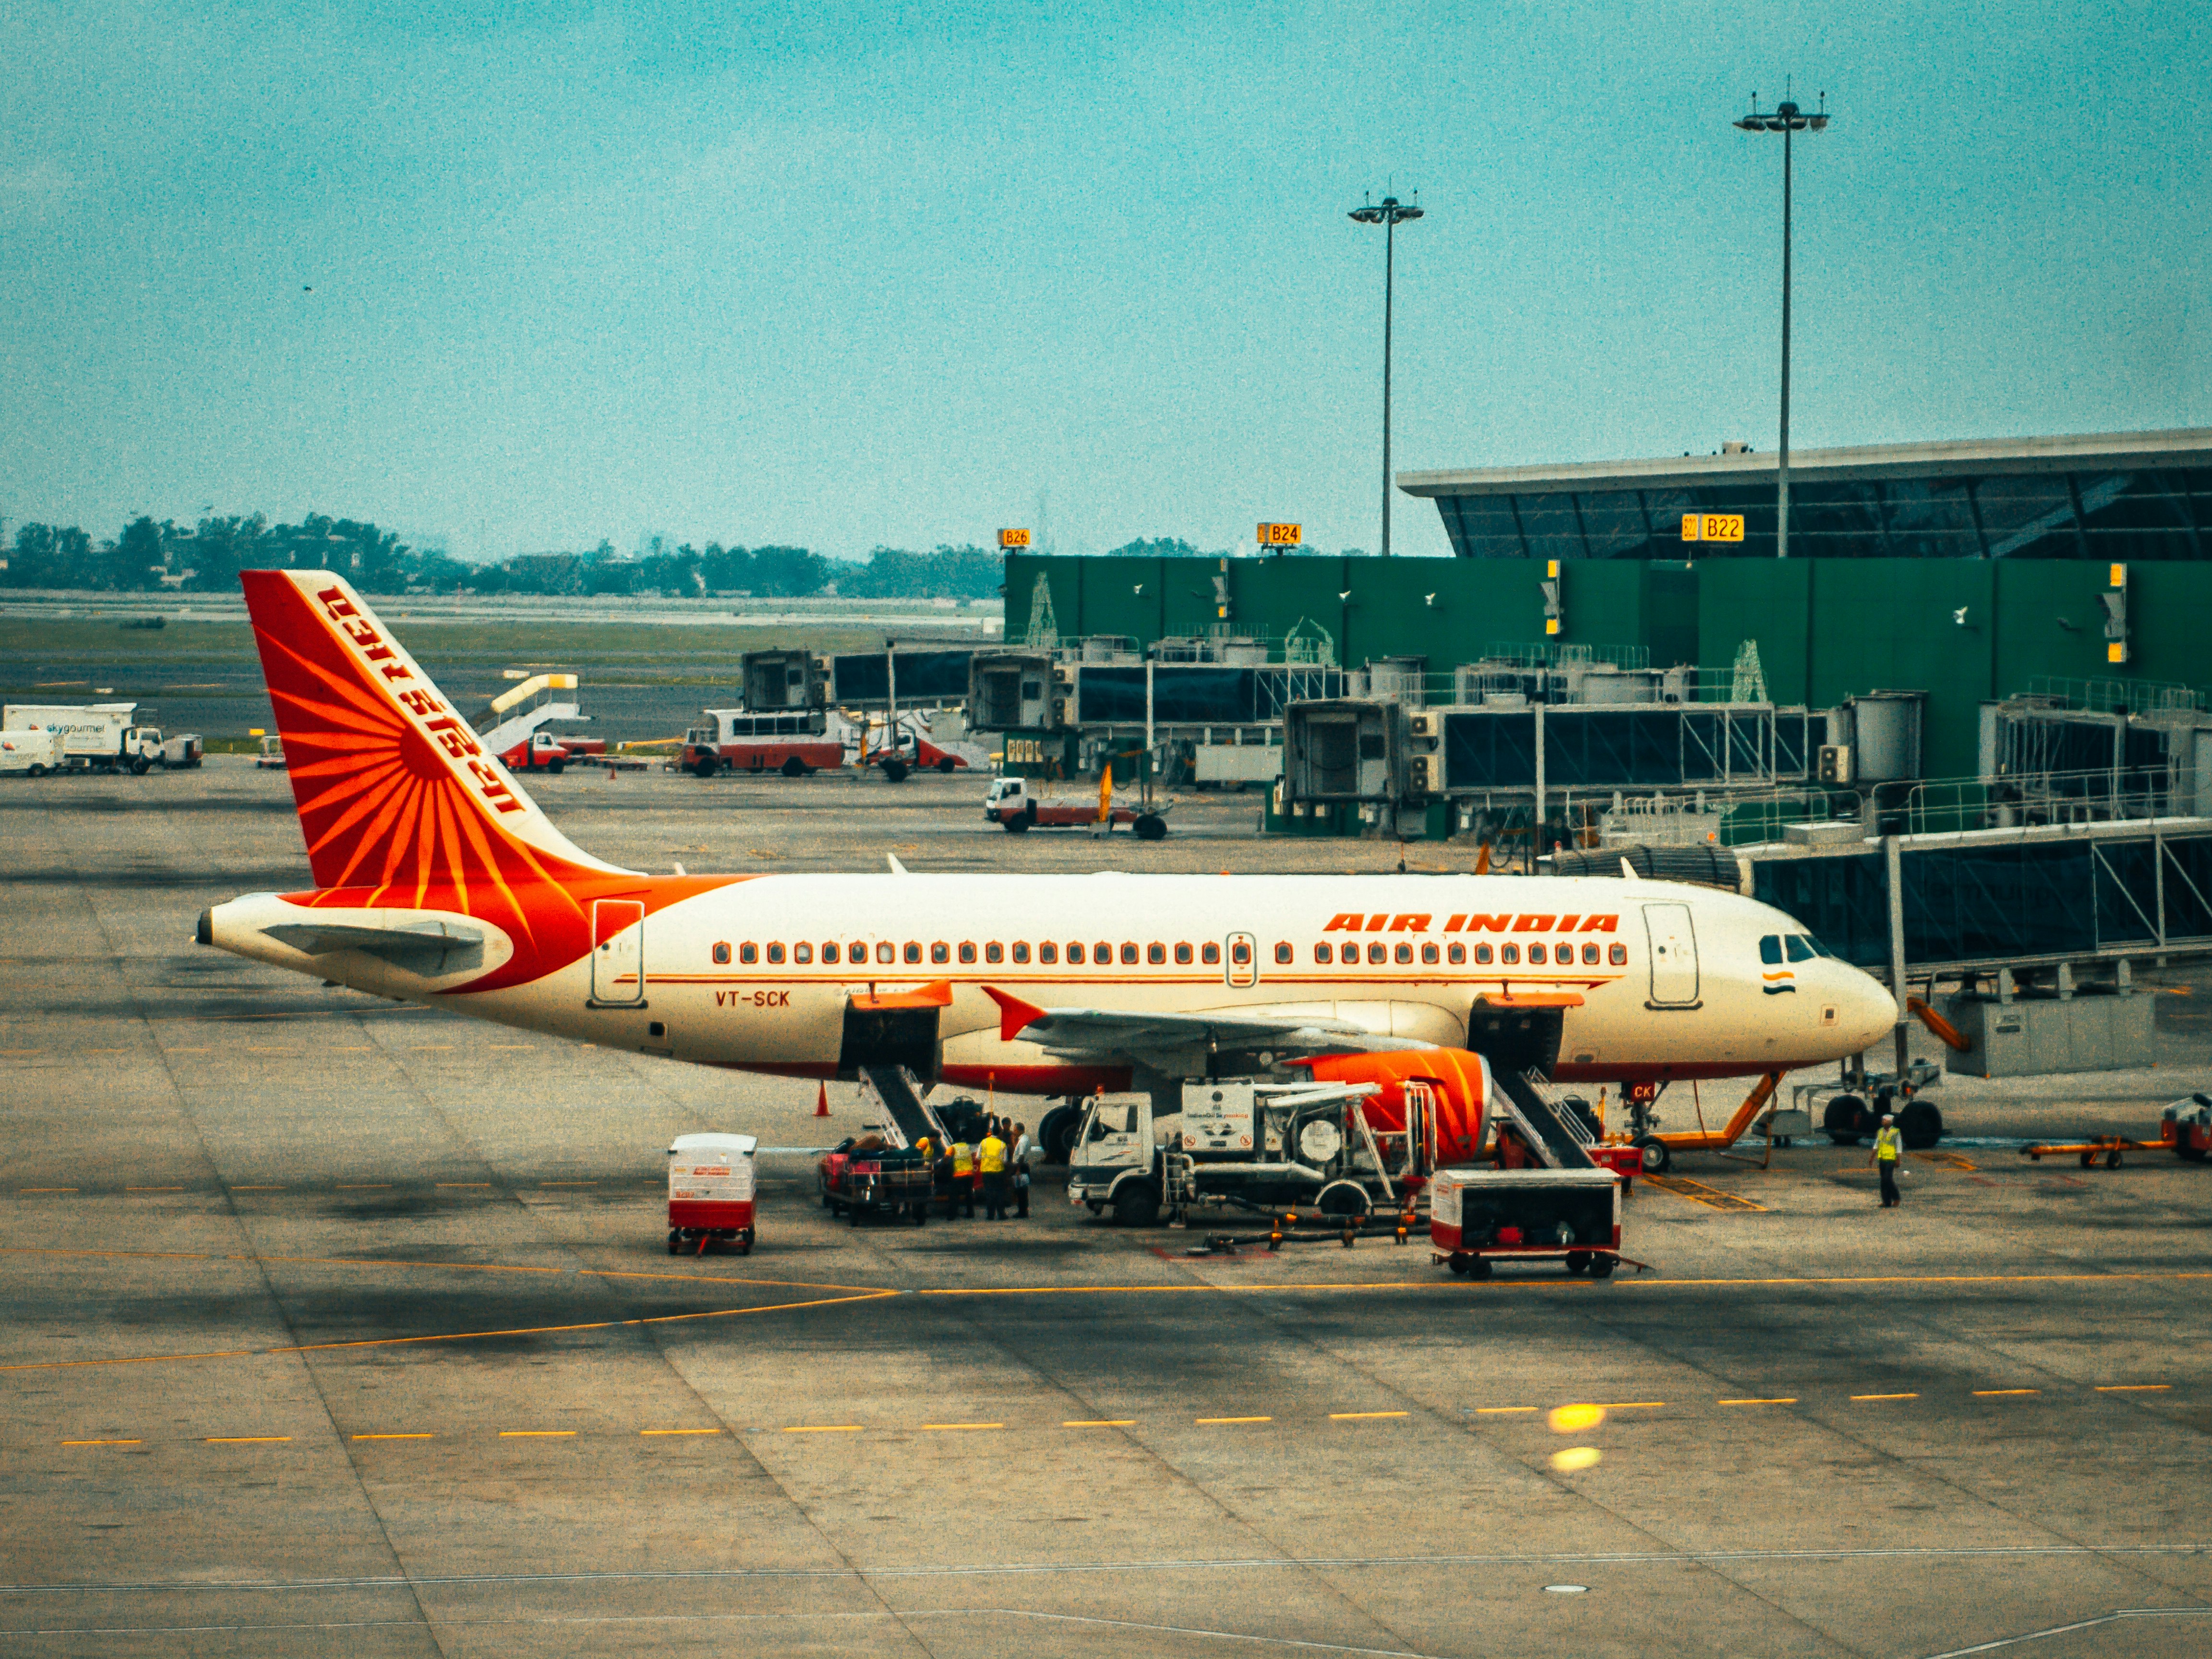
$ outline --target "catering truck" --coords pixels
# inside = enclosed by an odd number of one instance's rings
[[[85,705],[9,705],[0,711],[0,726],[10,732],[40,729],[55,734],[60,741],[60,769],[112,772],[126,769],[139,775],[156,768],[198,766],[203,757],[203,741],[197,733],[166,739],[158,727],[137,722],[137,703],[120,702]]]

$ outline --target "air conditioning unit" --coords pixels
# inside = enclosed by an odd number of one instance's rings
[[[1408,732],[1412,738],[1434,740],[1440,735],[1440,715],[1434,712],[1418,712],[1408,715]]]
[[[1443,793],[1444,787],[1444,767],[1441,756],[1419,755],[1409,758],[1409,779],[1411,792],[1416,795],[1431,795]]]
[[[1849,745],[1829,744],[1820,746],[1817,752],[1817,781],[1823,785],[1847,786],[1852,782],[1852,748]]]

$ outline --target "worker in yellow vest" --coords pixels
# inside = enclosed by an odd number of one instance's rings
[[[964,1206],[964,1216],[972,1218],[975,1215],[975,1168],[973,1152],[966,1141],[955,1139],[951,1145],[953,1161],[953,1203]],[[948,1204],[947,1218],[951,1218],[953,1205]]]
[[[982,1180],[986,1219],[1006,1219],[1007,1206],[1007,1168],[1008,1147],[994,1122],[978,1147],[978,1164]]]
[[[1885,1114],[1881,1119],[1869,1161],[1880,1172],[1882,1207],[1897,1207],[1900,1200],[1897,1176],[1903,1147],[1901,1132],[1896,1127],[1893,1115]]]

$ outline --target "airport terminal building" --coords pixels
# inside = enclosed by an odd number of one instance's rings
[[[2055,559],[2133,562],[2203,559],[2212,526],[2212,429],[1863,447],[1800,453],[1791,459],[1790,556],[1819,559],[1922,558]],[[1402,491],[1433,501],[1460,558],[1626,559],[1775,556],[1777,457],[1741,452],[1616,462],[1420,471],[1398,475]],[[1744,541],[1686,548],[1680,534],[1684,514],[1741,514]]]

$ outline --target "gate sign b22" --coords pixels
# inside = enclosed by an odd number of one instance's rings
[[[1686,542],[1708,542],[1741,543],[1745,538],[1745,517],[1741,514],[1685,514],[1681,520],[1681,539]]]

